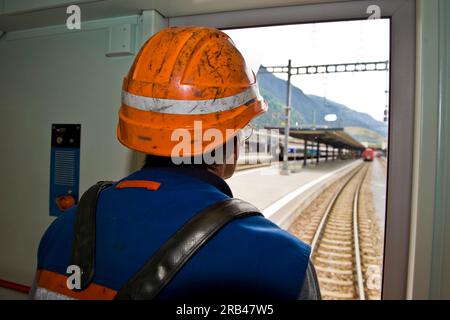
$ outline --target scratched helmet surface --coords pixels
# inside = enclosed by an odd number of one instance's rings
[[[122,91],[122,103],[119,113],[119,121],[117,133],[119,141],[128,148],[149,154],[170,157],[174,148],[180,142],[179,138],[174,132],[181,129],[190,135],[191,148],[183,150],[182,156],[194,156],[214,149],[225,142],[225,138],[232,138],[227,133],[241,129],[247,125],[252,119],[266,110],[267,106],[259,92],[254,74],[247,66],[243,57],[227,34],[216,29],[203,27],[169,27],[155,34],[142,47],[123,82]],[[224,140],[214,139],[203,139],[203,133],[209,129],[218,129],[222,133]]]

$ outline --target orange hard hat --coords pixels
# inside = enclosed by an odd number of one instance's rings
[[[255,117],[267,110],[267,105],[259,93],[254,73],[248,68],[243,57],[227,34],[213,28],[190,26],[192,27],[172,27],[164,29],[153,36],[143,45],[123,83],[122,92],[122,103],[119,113],[119,121],[117,133],[119,141],[128,148],[149,154],[169,157],[180,140],[172,133],[180,129],[190,134],[191,148],[179,156],[195,156],[216,148],[230,138],[227,133],[244,128]],[[203,139],[194,129],[202,134],[209,129],[219,130],[225,140],[215,139]]]

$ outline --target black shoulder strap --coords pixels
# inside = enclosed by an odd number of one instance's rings
[[[118,292],[115,299],[138,299],[142,300],[155,298],[183,266],[195,253],[223,227],[232,220],[251,215],[261,215],[258,209],[246,202],[238,199],[228,199],[217,203],[202,210],[181,227],[145,264]]]
[[[87,190],[82,196],[78,204],[74,229],[71,264],[79,267],[81,271],[80,291],[87,288],[92,280],[95,270],[95,242],[96,220],[96,210],[98,197],[101,191],[111,185],[114,182],[104,181],[100,181]]]

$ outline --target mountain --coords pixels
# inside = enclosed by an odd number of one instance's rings
[[[349,134],[357,140],[367,147],[380,148],[384,149],[385,147],[386,149],[386,138],[383,137],[377,133],[371,130],[359,127],[346,127],[345,132]]]
[[[365,113],[358,112],[346,106],[319,96],[305,94],[299,87],[292,86],[292,101],[291,126],[296,126],[296,122],[300,125],[310,127],[314,124],[317,126],[340,127],[361,127],[375,132],[383,138],[387,138],[388,129],[387,124],[376,120],[369,115]],[[253,123],[259,127],[270,126],[284,126],[284,107],[286,103],[286,81],[278,78],[270,73],[258,72],[257,77],[261,93],[269,103],[269,111],[265,114],[255,119]],[[325,122],[324,117],[328,114],[336,114],[339,119],[335,122]]]
[[[280,126],[284,126],[285,116],[285,109],[284,111],[285,104],[280,101],[271,91],[260,87],[260,93],[265,99],[269,106],[268,111],[262,116],[255,119],[256,124],[260,127],[269,126],[275,127]],[[293,127],[297,123],[305,123],[305,120],[297,110],[292,110],[291,115],[291,123]]]

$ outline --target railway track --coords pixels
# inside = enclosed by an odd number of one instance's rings
[[[294,234],[307,243],[311,244],[312,250],[311,258],[316,268],[323,299],[380,299],[381,270],[382,256],[372,241],[372,231],[369,215],[364,211],[366,207],[360,193],[368,171],[370,164],[366,163],[359,166],[345,177],[325,190],[313,204],[311,208],[302,213],[290,229]]]

